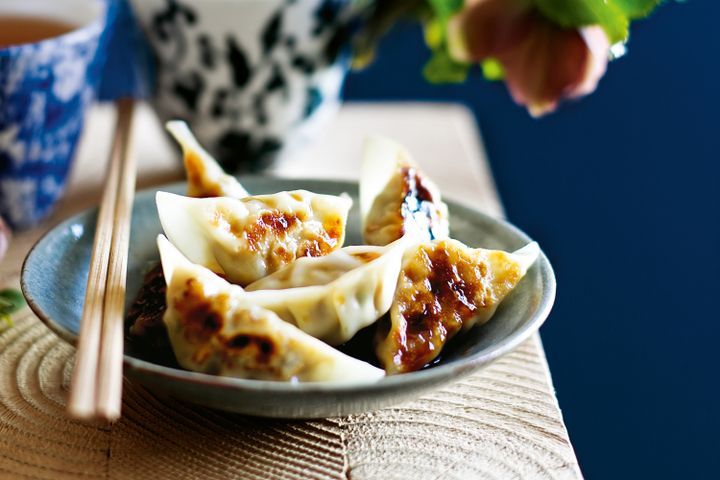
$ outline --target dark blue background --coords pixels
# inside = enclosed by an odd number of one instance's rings
[[[720,2],[695,0],[685,4],[667,4],[648,19],[633,26],[628,55],[612,64],[595,94],[538,121],[513,104],[502,84],[490,84],[477,77],[462,86],[430,86],[419,75],[427,55],[417,26],[400,26],[383,42],[374,66],[347,79],[346,99],[416,99],[460,101],[471,107],[477,117],[508,217],[541,243],[556,268],[559,289],[556,306],[541,332],[563,412],[584,473],[590,478],[717,478],[720,425],[718,372],[720,240],[720,120],[720,37],[717,33]]]

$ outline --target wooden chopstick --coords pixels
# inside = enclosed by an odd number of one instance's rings
[[[110,251],[105,303],[103,313],[103,324],[100,361],[98,374],[97,409],[96,413],[99,417],[114,420],[120,417],[122,388],[122,370],[124,315],[125,292],[132,209],[136,178],[135,156],[129,153],[132,114],[134,109],[134,102],[130,100],[122,100],[118,102],[119,118],[118,134],[125,136],[119,141],[121,150],[120,157],[124,159],[120,175],[120,181],[115,212],[114,229]]]
[[[118,100],[118,116],[110,159],[109,172],[99,210],[91,259],[75,364],[72,379],[68,410],[72,416],[82,419],[100,418],[113,421],[120,416],[122,382],[123,318],[130,222],[136,175],[135,161],[129,150],[131,124],[134,108],[134,100]]]

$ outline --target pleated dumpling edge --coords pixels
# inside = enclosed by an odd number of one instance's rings
[[[541,253],[537,243],[533,242],[512,253],[503,251],[469,247],[457,240],[444,239],[419,244],[406,251],[388,321],[379,328],[376,340],[376,354],[388,373],[404,373],[420,369],[437,358],[448,341],[461,332],[489,321],[502,301],[516,288]]]
[[[227,196],[234,198],[243,198],[249,195],[247,191],[235,177],[226,173],[218,163],[200,144],[186,123],[180,120],[174,120],[166,123],[166,129],[173,137],[182,149],[184,166],[188,182],[187,196],[199,198]]]
[[[164,236],[160,235],[157,240],[167,284],[167,307],[164,320],[176,359],[183,368],[201,373],[250,379],[283,381],[348,383],[353,382],[375,382],[384,376],[383,370],[344,354],[281,319],[273,312],[247,302],[241,287],[230,284],[203,267],[192,263],[181,254]]]
[[[345,238],[348,214],[353,201],[347,197],[317,194],[304,190],[297,190],[237,199],[227,197],[205,198],[191,198],[164,192],[157,192],[156,200],[160,221],[167,237],[192,261],[223,275],[235,284],[247,285],[274,272],[298,258],[306,256],[323,256],[342,247]]]

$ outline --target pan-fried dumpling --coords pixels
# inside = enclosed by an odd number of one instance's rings
[[[249,305],[244,300],[244,293],[240,287],[230,284],[203,267],[190,263],[164,237],[158,236],[158,242],[167,284],[167,308],[164,319],[173,350],[179,364],[189,370],[211,374],[255,379],[312,382],[325,381],[345,382],[352,381],[375,381],[385,375],[382,370],[340,352],[282,320],[274,313],[260,307]]]
[[[216,161],[199,143],[185,122],[176,120],[166,123],[166,128],[172,135],[181,147],[183,152],[184,164],[188,180],[188,196],[200,198],[225,196],[235,198],[242,198],[247,197],[248,193],[235,177],[226,174]]]
[[[537,243],[532,243],[514,253],[492,250],[470,248],[458,241],[447,239],[422,244],[406,250],[388,323],[379,326],[376,341],[376,353],[388,373],[400,373],[418,370],[436,358],[448,340],[459,332],[488,321],[500,303],[519,282],[540,253]]]
[[[278,270],[298,258],[308,256],[323,256],[341,247],[344,241],[347,216],[352,203],[349,198],[316,194],[303,190],[268,195],[252,196],[241,199],[223,197],[200,199],[159,192],[156,198],[159,216],[166,235],[189,259],[225,276],[231,282],[246,285]]]
[[[412,236],[419,242],[447,238],[449,234],[448,211],[446,204],[442,202],[439,190],[413,162],[408,152],[400,145],[390,140],[376,136],[370,136],[365,142],[360,183],[360,204],[363,236],[366,243],[373,245],[385,245],[407,234]]]
[[[362,245],[344,247],[326,256],[320,257],[302,257],[274,273],[256,281],[246,287],[246,291],[263,290],[276,290],[312,286],[327,285],[350,271],[363,266],[377,259],[388,251],[397,253],[401,250],[377,246]]]
[[[401,239],[385,247],[362,246],[346,247],[324,257],[300,259],[271,275],[247,286],[247,298],[249,302],[274,311],[284,320],[297,326],[302,330],[332,345],[338,345],[347,341],[363,328],[374,323],[389,310],[393,300],[403,254],[407,243],[406,239]]]

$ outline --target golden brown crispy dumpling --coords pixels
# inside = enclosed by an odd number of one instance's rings
[[[156,199],[160,221],[167,236],[189,259],[225,276],[229,280],[244,286],[278,270],[298,258],[306,256],[323,256],[341,247],[344,241],[347,216],[352,203],[349,198],[317,194],[302,190],[267,195],[251,196],[240,199],[221,197],[200,199],[181,196],[158,191]]]
[[[172,135],[181,147],[183,152],[184,165],[188,181],[188,187],[187,196],[200,198],[225,196],[235,198],[245,198],[249,194],[236,178],[225,173],[216,161],[199,143],[185,122],[176,120],[166,123],[166,128]]]
[[[167,309],[163,318],[178,363],[186,369],[209,374],[253,379],[308,382],[331,381],[335,382],[376,381],[384,375],[383,371],[366,363],[348,356],[282,320],[274,312],[246,303],[242,288],[229,283],[203,267],[190,263],[161,235],[158,242],[167,284]]]
[[[406,150],[400,145],[390,140],[377,136],[371,136],[365,142],[360,183],[360,204],[363,236],[366,243],[373,245],[385,245],[407,234],[419,242],[447,238],[449,233],[448,212],[446,204],[442,202],[439,190],[415,164]]]
[[[448,239],[424,243],[408,249],[405,253],[390,316],[389,325],[380,325],[376,341],[376,354],[388,373],[400,373],[419,370],[438,356],[447,341],[460,331],[488,321],[502,300],[520,281],[539,254],[539,248],[535,242],[514,253],[492,250],[470,248],[458,241]]]

